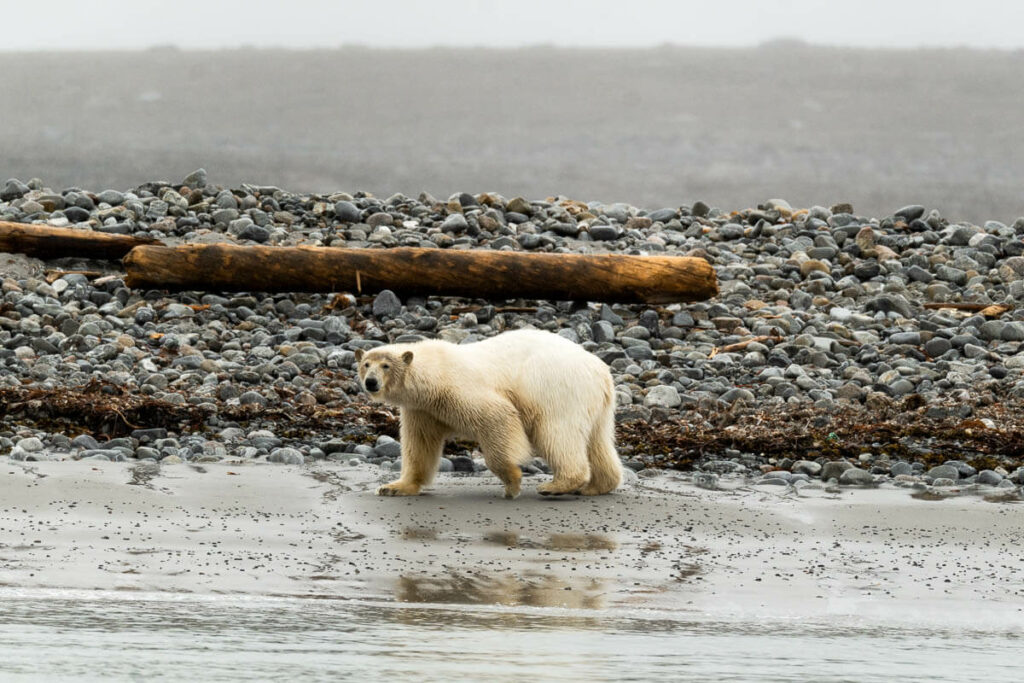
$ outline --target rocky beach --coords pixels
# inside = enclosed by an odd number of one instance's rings
[[[46,261],[4,254],[0,330],[2,421],[0,448],[13,460],[76,460],[210,463],[230,458],[298,464],[328,460],[397,468],[397,415],[360,394],[353,368],[355,350],[432,337],[465,344],[523,326],[550,330],[582,345],[610,365],[615,382],[620,453],[628,469],[667,468],[700,472],[699,482],[714,488],[716,477],[729,472],[796,489],[814,481],[867,487],[887,481],[944,495],[967,488],[1013,497],[1024,482],[1024,443],[1017,418],[1024,390],[1024,314],[1015,307],[1024,297],[1024,224],[951,222],[925,206],[907,205],[882,218],[861,216],[849,205],[794,207],[780,198],[736,211],[703,204],[648,209],[557,197],[533,200],[494,193],[374,197],[362,193],[298,194],[270,186],[220,187],[200,170],[177,182],[147,182],[129,191],[48,188],[41,180],[8,180],[0,191],[0,219],[159,239],[168,244],[203,243],[332,246],[372,249],[400,246],[533,252],[686,255],[709,260],[719,276],[720,296],[705,302],[656,306],[544,301],[400,297],[393,292],[298,294],[142,291],[126,288],[118,263],[69,258]],[[442,470],[480,472],[483,463],[471,444],[450,444]],[[546,471],[538,460],[528,474]]]

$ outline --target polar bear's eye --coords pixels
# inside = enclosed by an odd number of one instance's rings
[[[382,369],[387,370],[391,367],[390,366],[389,364],[384,364],[380,367],[382,367]]]

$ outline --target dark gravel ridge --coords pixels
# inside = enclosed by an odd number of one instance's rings
[[[217,187],[199,170],[179,183],[149,182],[128,191],[51,190],[38,180],[9,180],[0,187],[0,219],[152,237],[171,243],[300,244],[377,249],[397,246],[559,252],[661,253],[704,257],[717,268],[720,297],[696,304],[614,306],[569,302],[403,298],[390,291],[375,296],[141,291],[126,288],[116,264],[3,256],[0,307],[0,451],[18,459],[79,457],[208,460],[239,457],[291,462],[328,458],[393,466],[397,451],[394,415],[360,396],[353,371],[355,349],[433,336],[462,344],[527,325],[550,330],[581,344],[608,363],[615,379],[621,455],[632,469],[661,466],[751,473],[784,471],[793,476],[857,479],[828,465],[839,460],[866,474],[857,484],[900,475],[929,483],[927,466],[960,467],[955,483],[1024,484],[1020,416],[1024,391],[1024,217],[1013,223],[952,223],[925,206],[907,205],[882,218],[860,216],[848,205],[793,207],[779,198],[736,212],[695,204],[649,209],[556,197],[533,201],[494,193],[376,197],[360,194],[300,195],[269,186]],[[480,466],[469,446],[455,443],[441,466],[469,471]]]

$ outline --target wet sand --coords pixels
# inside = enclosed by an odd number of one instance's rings
[[[441,476],[426,496],[401,499],[375,497],[372,489],[387,476],[374,466],[319,465],[296,467],[239,462],[165,465],[155,474],[135,464],[83,462],[13,462],[3,459],[0,470],[0,592],[51,589],[239,596],[294,596],[423,604],[621,610],[723,619],[855,620],[859,623],[934,625],[955,621],[964,628],[1019,628],[1024,621],[1024,565],[1020,561],[1019,508],[974,497],[921,501],[903,489],[789,491],[731,481],[723,491],[708,491],[692,486],[685,475],[663,472],[636,480],[614,495],[592,498],[543,498],[533,490],[544,477],[530,477],[519,500],[505,501],[493,476]]]

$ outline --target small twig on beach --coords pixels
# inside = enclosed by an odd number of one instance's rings
[[[978,312],[985,317],[990,318],[996,318],[1013,309],[1013,305],[1007,304],[962,303],[946,303],[926,303],[922,306],[927,309],[950,309],[974,312]]]
[[[782,341],[782,337],[775,335],[759,335],[728,345],[721,347],[714,347],[709,355],[709,359],[714,357],[719,353],[730,353],[745,350],[750,344],[757,343],[762,343],[766,341],[771,341],[776,343]]]
[[[535,313],[538,307],[526,306],[507,306],[505,307],[498,307],[494,309],[495,314],[506,313]],[[459,314],[472,312],[476,312],[482,309],[483,305],[475,305],[471,306],[467,306],[455,307],[451,310],[453,314]]]
[[[51,284],[65,275],[81,275],[87,278],[97,278],[101,277],[105,274],[99,271],[83,270],[45,270],[44,275],[45,279],[48,284]]]

